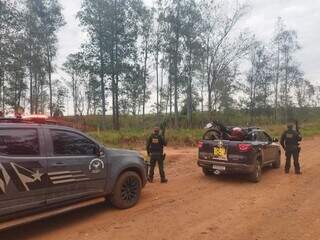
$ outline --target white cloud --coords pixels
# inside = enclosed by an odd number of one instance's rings
[[[320,56],[320,49],[318,46],[320,42],[320,35],[318,31],[320,20],[320,1],[304,0],[305,1],[297,0],[256,0],[251,1],[252,7],[252,11],[246,18],[244,22],[256,35],[260,39],[265,41],[271,38],[277,17],[282,17],[287,27],[297,31],[300,44],[302,48],[297,54],[298,59],[305,73],[307,78],[311,80],[315,83],[320,84],[320,73],[318,65],[318,56]]]

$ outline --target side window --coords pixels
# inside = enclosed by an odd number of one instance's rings
[[[265,142],[272,142],[272,138],[267,134],[268,133],[262,132],[263,136],[264,136]]]
[[[83,155],[81,156],[87,155],[92,156],[90,155],[95,155],[97,145],[89,139],[79,134],[72,132],[60,130],[50,130],[52,138],[54,155],[63,155],[76,156]]]
[[[0,155],[17,156],[35,156],[40,155],[39,144],[38,133],[36,129],[0,129]]]
[[[248,140],[251,141],[257,141],[257,132],[251,132],[248,137]]]
[[[271,140],[271,139],[266,133],[261,131],[262,132],[258,132],[258,140],[262,142],[270,142]]]

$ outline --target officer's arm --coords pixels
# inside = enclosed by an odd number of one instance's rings
[[[146,150],[149,155],[150,151],[150,146],[152,139],[151,141],[151,136],[147,139]]]
[[[300,133],[298,133],[297,136],[298,141],[302,141],[302,137]]]
[[[162,145],[165,146],[167,146],[167,142],[164,136],[161,136]]]
[[[281,145],[284,149],[285,147],[285,132],[284,132],[281,137],[280,142]]]

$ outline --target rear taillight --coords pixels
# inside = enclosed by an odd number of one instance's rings
[[[240,152],[250,152],[254,149],[253,148],[251,144],[244,143],[240,143],[239,145],[238,143],[238,148]]]
[[[198,148],[200,149],[204,146],[204,142],[203,141],[199,141],[198,144]]]

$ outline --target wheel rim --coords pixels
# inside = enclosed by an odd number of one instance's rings
[[[129,203],[135,202],[138,197],[139,181],[136,177],[128,177],[124,183],[122,184],[121,191],[121,199]]]

